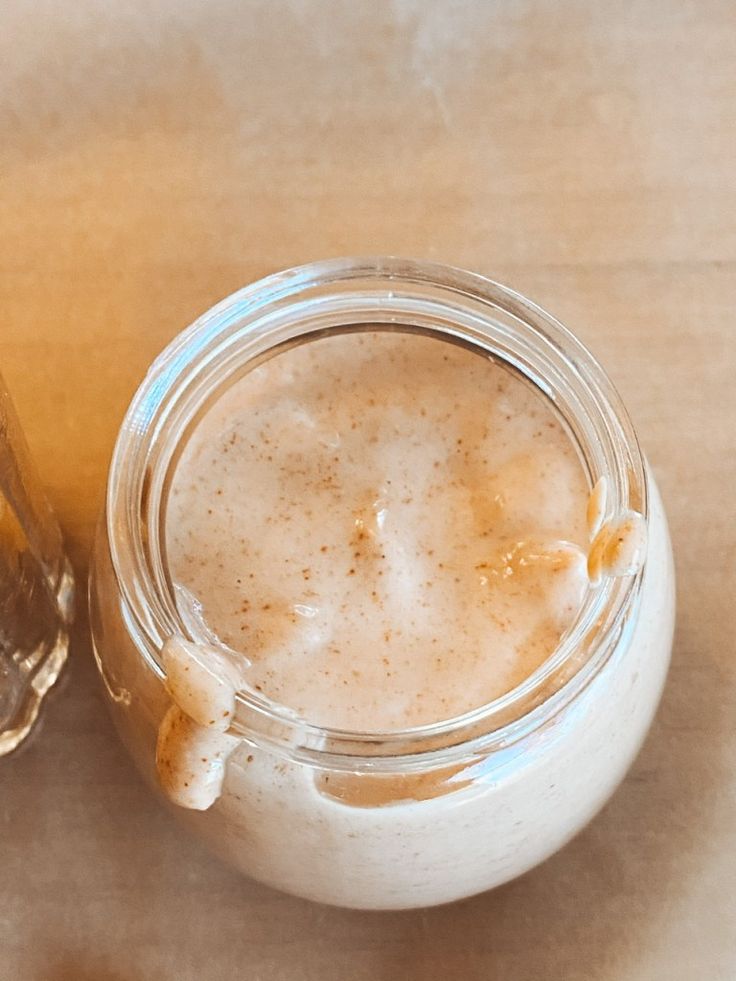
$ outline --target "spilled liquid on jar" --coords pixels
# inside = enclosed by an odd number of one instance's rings
[[[427,335],[368,331],[323,337],[279,354],[235,382],[201,419],[181,455],[171,485],[166,518],[166,557],[182,615],[195,633],[240,653],[243,682],[319,725],[366,731],[387,731],[443,720],[480,706],[518,685],[549,657],[576,616],[588,585],[588,484],[573,442],[544,396],[505,367],[473,351]]]

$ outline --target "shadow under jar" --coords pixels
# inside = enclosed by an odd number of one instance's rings
[[[179,336],[155,361],[128,411],[113,454],[105,513],[99,527],[90,584],[92,627],[97,660],[117,728],[143,775],[177,801],[174,812],[233,865],[264,883],[317,901],[355,908],[408,908],[445,903],[492,888],[527,871],[559,848],[591,819],[620,782],[644,738],[658,703],[669,661],[674,617],[673,565],[665,517],[655,483],[641,455],[631,424],[612,385],[587,350],[560,324],[521,296],[478,275],[425,262],[382,258],[330,260],[271,276],[227,298]],[[564,426],[577,452],[591,500],[588,576],[578,609],[554,650],[510,689],[453,717],[377,731],[330,727],[270,697],[261,687],[232,681],[233,655],[197,616],[184,615],[168,562],[166,520],[176,468],[196,426],[237,381],[272,358],[308,342],[345,333],[387,331],[441,338],[503,366],[531,386]],[[178,762],[191,768],[175,789],[162,768],[162,743],[180,724],[189,742]],[[634,519],[640,537],[627,565],[615,567],[616,534]],[[201,705],[227,705],[227,691],[235,692],[222,724],[198,715]],[[183,690],[177,650],[193,653],[194,682]],[[196,678],[214,677],[215,693],[198,691]],[[196,773],[198,747],[204,772]]]

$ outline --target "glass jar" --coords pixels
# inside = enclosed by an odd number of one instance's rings
[[[14,752],[33,731],[45,696],[57,680],[67,659],[69,642],[68,629],[72,620],[74,591],[73,574],[64,550],[61,531],[40,484],[8,392],[0,376],[0,756]]]
[[[208,810],[173,810],[229,862],[262,882],[313,900],[356,908],[406,908],[445,903],[494,887],[526,871],[558,849],[594,815],[621,780],[641,744],[657,706],[669,661],[674,615],[673,567],[666,522],[660,498],[618,394],[590,354],[564,327],[523,297],[482,277],[431,263],[380,258],[331,260],[273,275],[228,297],[175,339],[152,365],[123,422],[110,469],[106,511],[99,527],[91,578],[91,617],[96,657],[118,730],[142,773],[157,787],[155,759],[158,728],[169,706],[161,650],[169,637],[191,638],[177,610],[167,568],[162,529],[172,472],[191,427],[234,380],[276,352],[326,333],[360,329],[417,331],[442,336],[490,353],[527,377],[554,404],[577,446],[591,487],[606,478],[605,522],[634,509],[645,518],[648,536],[645,562],[635,573],[593,581],[577,618],[552,656],[518,687],[475,711],[431,725],[387,733],[332,730],[318,727],[257,692],[239,691],[229,732],[235,746],[227,760],[220,796]]]

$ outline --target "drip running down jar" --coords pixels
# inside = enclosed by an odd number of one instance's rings
[[[180,818],[233,865],[266,884],[321,902],[357,908],[405,908],[445,903],[492,888],[526,871],[558,849],[594,815],[621,780],[644,738],[658,703],[669,660],[674,614],[673,565],[661,500],[620,399],[596,361],[566,329],[523,297],[480,276],[437,265],[388,258],[320,262],[272,276],[224,300],[182,334],[155,361],[128,411],[115,448],[91,576],[91,610],[96,656],[116,725],[138,767]]]

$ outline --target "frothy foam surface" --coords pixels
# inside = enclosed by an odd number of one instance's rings
[[[588,486],[574,446],[546,399],[509,370],[474,352],[429,336],[373,331],[322,338],[280,354],[237,381],[204,416],[186,446],[174,474],[166,518],[166,556],[184,616],[242,655],[246,683],[318,724],[369,731],[390,730],[442,720],[477,707],[518,685],[553,652],[580,607],[588,582],[586,567]]]

